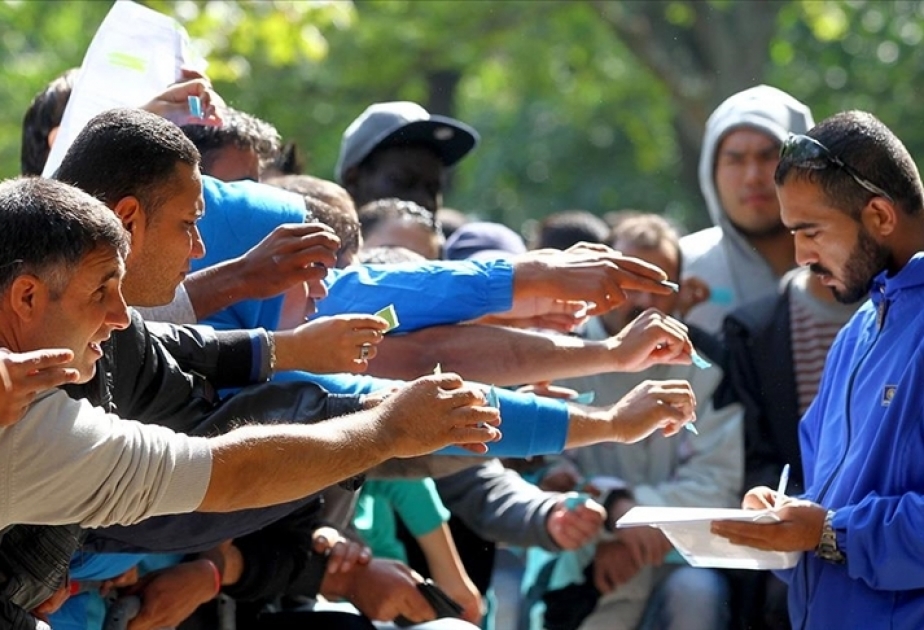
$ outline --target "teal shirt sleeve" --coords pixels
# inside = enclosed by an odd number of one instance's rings
[[[389,305],[394,305],[400,324],[396,332],[408,332],[431,326],[456,323],[471,320],[490,313],[503,312],[512,308],[514,274],[512,265],[507,261],[499,260],[489,262],[467,261],[431,261],[424,263],[404,263],[384,265],[355,265],[342,270],[330,270],[325,280],[329,295],[318,303],[318,316],[352,313],[372,314]]]
[[[502,421],[500,428],[503,436],[499,442],[491,443],[485,457],[530,457],[539,455],[560,453],[564,450],[569,424],[568,408],[564,401],[513,392],[503,389],[497,389]],[[306,378],[317,383],[332,393],[345,394],[361,394],[402,385],[404,382],[365,376],[342,374],[319,375],[295,372],[280,374],[275,378],[285,380],[297,378]],[[439,453],[454,455],[474,455],[467,450],[457,447],[448,447]]]
[[[400,479],[375,482],[381,487],[376,489],[376,498],[383,498],[390,503],[415,538],[430,533],[448,520],[450,514],[443,504],[431,477],[423,479]]]

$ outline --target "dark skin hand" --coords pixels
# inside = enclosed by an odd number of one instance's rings
[[[769,523],[755,523],[735,521],[714,521],[711,526],[711,533],[728,539],[731,543],[768,551],[792,552],[797,551],[809,551],[815,549],[820,541],[827,509],[812,502],[784,497],[780,497],[775,508],[780,521]],[[751,489],[745,496],[741,506],[745,509],[758,510],[766,509],[775,504],[776,492],[768,487],[761,486]]]

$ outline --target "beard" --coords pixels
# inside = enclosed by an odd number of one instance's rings
[[[849,255],[843,271],[843,289],[831,288],[832,293],[837,301],[843,304],[852,304],[866,297],[869,292],[874,277],[884,269],[891,257],[891,251],[886,247],[876,242],[865,228],[861,228],[858,233],[857,240]],[[811,265],[810,269],[815,273],[834,277],[830,271],[819,265]]]

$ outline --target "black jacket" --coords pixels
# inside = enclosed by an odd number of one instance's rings
[[[728,353],[728,372],[733,391],[745,410],[745,490],[760,485],[774,487],[785,464],[791,464],[790,483],[791,495],[801,493],[803,488],[803,474],[798,434],[799,414],[792,350],[789,290],[785,290],[782,294],[758,301],[734,311],[725,319],[724,336]]]

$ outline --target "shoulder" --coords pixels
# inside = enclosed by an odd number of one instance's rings
[[[680,239],[680,245],[685,267],[686,268],[704,258],[708,259],[718,251],[719,246],[723,239],[723,232],[721,228],[717,227],[711,227],[685,236]]]
[[[778,295],[769,296],[746,304],[735,309],[727,315],[724,325],[726,340],[730,336],[755,336],[772,325],[781,323],[777,314],[781,308],[785,308],[789,304],[788,294],[785,292]]]

